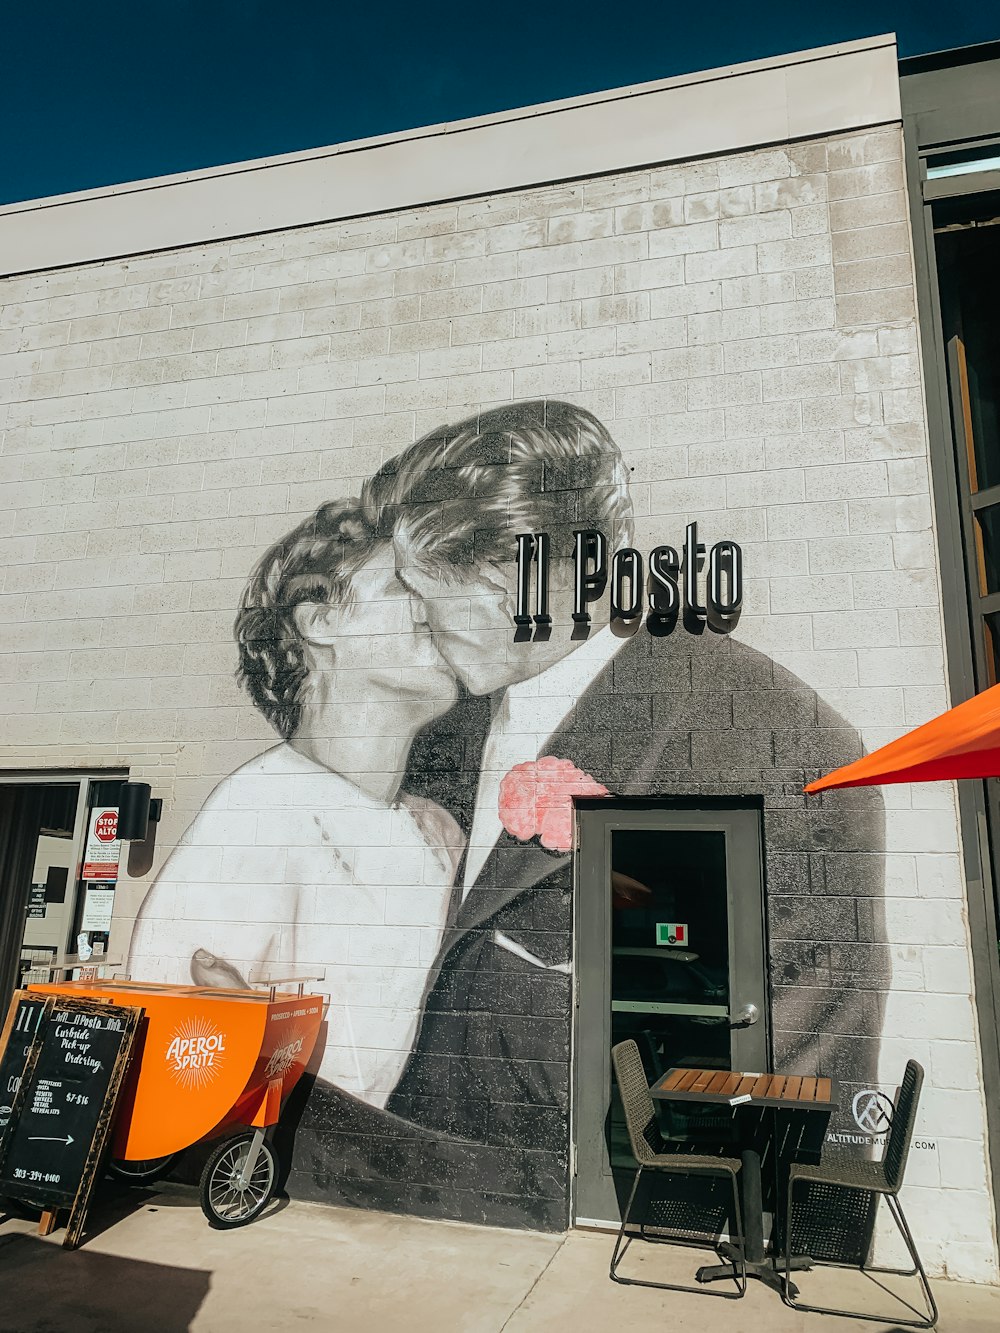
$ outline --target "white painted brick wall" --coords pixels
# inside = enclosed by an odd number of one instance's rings
[[[613,431],[631,464],[640,548],[679,538],[683,522],[698,516],[704,539],[734,538],[746,544],[747,604],[737,634],[813,684],[876,746],[945,706],[945,679],[899,130],[888,129],[699,162],[7,280],[0,284],[0,761],[6,769],[126,765],[167,797],[157,865],[219,779],[271,743],[270,731],[233,682],[232,614],[245,574],[265,546],[328,497],[356,491],[367,475],[425,429],[515,397],[557,395],[592,409]],[[921,1240],[938,1268],[977,1279],[996,1278],[984,1159],[982,1099],[953,791],[896,787],[888,796],[887,906],[895,972],[880,1077],[892,1085],[911,1053],[925,1061],[929,1088],[919,1127],[938,1147],[920,1155],[909,1191]],[[124,880],[113,951],[122,950],[147,883]],[[406,948],[405,907],[387,887],[384,917]],[[369,852],[391,871],[391,847]]]

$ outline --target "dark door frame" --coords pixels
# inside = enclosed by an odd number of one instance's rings
[[[0,771],[0,797],[8,797],[0,807],[0,816],[8,828],[0,830],[0,890],[9,883],[23,886],[14,892],[19,901],[0,901],[0,1022],[17,974],[17,964],[24,935],[25,915],[30,889],[30,872],[36,850],[37,820],[33,835],[25,838],[20,823],[27,817],[31,826],[33,803],[39,803],[42,789],[47,786],[76,784],[78,789],[73,838],[76,856],[70,879],[74,892],[80,878],[91,787],[96,782],[128,780],[128,766],[103,770],[98,769],[74,770],[65,769],[12,771]],[[24,799],[6,795],[15,791],[23,793]]]
[[[597,826],[605,838],[602,852],[610,886],[610,831],[654,826],[655,817],[670,814],[706,831],[716,828],[736,833],[736,838],[753,837],[756,853],[755,864],[739,868],[757,882],[752,902],[733,900],[732,887],[739,875],[732,874],[728,857],[736,852],[734,837],[727,846],[727,867],[730,910],[728,914],[730,977],[736,976],[735,959],[758,946],[761,963],[759,985],[751,996],[744,982],[738,994],[730,987],[729,1003],[731,1013],[748,1001],[757,1004],[760,1014],[757,1025],[747,1030],[753,1040],[752,1066],[765,1073],[773,1065],[769,958],[764,860],[763,807],[759,800],[686,798],[579,801],[574,866],[574,996],[572,1044],[571,1167],[571,1225],[578,1215],[582,1091],[580,1077],[601,1067],[601,1089],[610,1087],[610,894],[588,898],[582,891],[583,879],[581,859]],[[605,941],[601,950],[589,948],[584,941],[588,934]],[[584,824],[589,812],[606,816],[599,824]],[[617,1222],[614,1217],[584,1218],[580,1222]]]
[[[43,784],[4,785],[0,789],[0,919],[0,1013],[5,1012],[9,997],[14,991],[18,975],[18,966],[25,930],[25,918],[30,890],[31,872],[35,859],[42,805]]]
[[[1000,45],[992,44],[900,62],[904,154],[909,196],[922,365],[929,440],[929,458],[943,598],[944,639],[951,701],[954,705],[976,694],[979,626],[971,623],[959,493],[958,467],[942,325],[933,214],[935,201],[997,188],[996,173],[928,180],[927,157],[951,149],[980,144],[986,157],[988,141],[1000,142],[1000,117],[995,93],[1000,76]],[[985,782],[958,782],[958,802],[978,1030],[983,1071],[986,1126],[995,1215],[1000,1218],[1000,967],[995,879],[1000,841],[1000,822]]]

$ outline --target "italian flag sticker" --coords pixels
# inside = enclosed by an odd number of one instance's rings
[[[687,933],[687,925],[682,923],[656,923],[656,945],[686,946],[688,942]]]

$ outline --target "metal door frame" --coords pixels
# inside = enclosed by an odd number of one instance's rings
[[[129,769],[117,767],[104,770],[90,768],[81,770],[59,769],[4,770],[0,772],[0,784],[11,786],[43,786],[76,784],[78,789],[74,826],[72,837],[75,855],[72,863],[74,892],[79,884],[83,863],[87,823],[92,784],[105,781],[128,781]],[[7,939],[7,926],[15,933],[25,904],[13,901],[0,907],[3,918],[0,922],[0,942],[12,946],[12,940]],[[0,995],[0,1015],[6,1000]],[[20,940],[23,940],[24,926],[21,920]],[[20,942],[15,952],[20,952]]]
[[[772,1062],[770,996],[764,889],[762,808],[758,801],[648,800],[578,802],[576,851],[574,859],[574,938],[571,1142],[571,1225],[619,1225],[615,1218],[578,1217],[580,1113],[584,1097],[581,1075],[601,1069],[601,1089],[610,1087],[611,1005],[611,894],[585,894],[583,887],[587,876],[582,864],[585,854],[594,854],[593,839],[603,839],[603,850],[598,852],[610,885],[612,833],[625,830],[724,832],[727,836],[726,855],[730,971],[730,1012],[747,1002],[757,1004],[761,1017],[752,1029],[760,1056],[752,1066],[769,1073]],[[735,864],[741,840],[750,838],[757,849],[749,864]],[[748,951],[757,949],[761,973],[748,979],[757,970],[746,966]],[[742,903],[733,889],[740,884],[756,888]],[[600,1175],[614,1176],[605,1156]],[[743,966],[733,969],[736,958],[743,957]],[[732,980],[740,977],[738,994]]]
[[[926,176],[929,161],[942,152],[996,141],[997,117],[989,96],[1000,60],[976,60],[974,47],[967,63],[951,52],[938,57],[915,57],[901,62],[900,88],[903,116],[903,143],[909,198],[922,376],[927,417],[930,471],[941,587],[949,701],[957,705],[981,689],[981,627],[972,623],[960,503],[958,460],[944,341],[934,223],[934,202],[998,188],[992,172],[931,180]],[[1000,964],[996,944],[1000,924],[993,882],[1000,859],[1000,813],[993,791],[996,780],[966,781],[956,784],[973,978],[973,1001],[982,1067],[988,1162],[994,1217],[1000,1218]]]

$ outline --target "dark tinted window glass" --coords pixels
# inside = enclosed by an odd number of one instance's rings
[[[966,406],[973,439],[970,469],[973,491],[1000,485],[1000,225],[989,225],[991,213],[1000,218],[1000,198],[989,197],[992,207],[985,196],[979,206],[979,225],[939,231],[936,238],[940,269],[940,286],[946,342],[957,336],[964,346],[968,389]],[[962,386],[952,384],[951,390],[957,406],[962,393]]]
[[[982,594],[986,595],[1000,591],[1000,506],[992,506],[977,512],[979,573]]]
[[[637,1042],[650,1084],[671,1066],[730,1069],[729,988],[729,933],[725,833],[710,831],[675,831],[629,829],[612,833],[612,1042],[632,1038]],[[731,1116],[715,1107],[697,1108],[668,1102],[660,1109],[661,1129],[669,1139],[687,1140],[705,1138],[724,1139],[731,1128]],[[612,1089],[611,1154],[613,1165],[628,1166],[631,1160],[621,1103]]]

